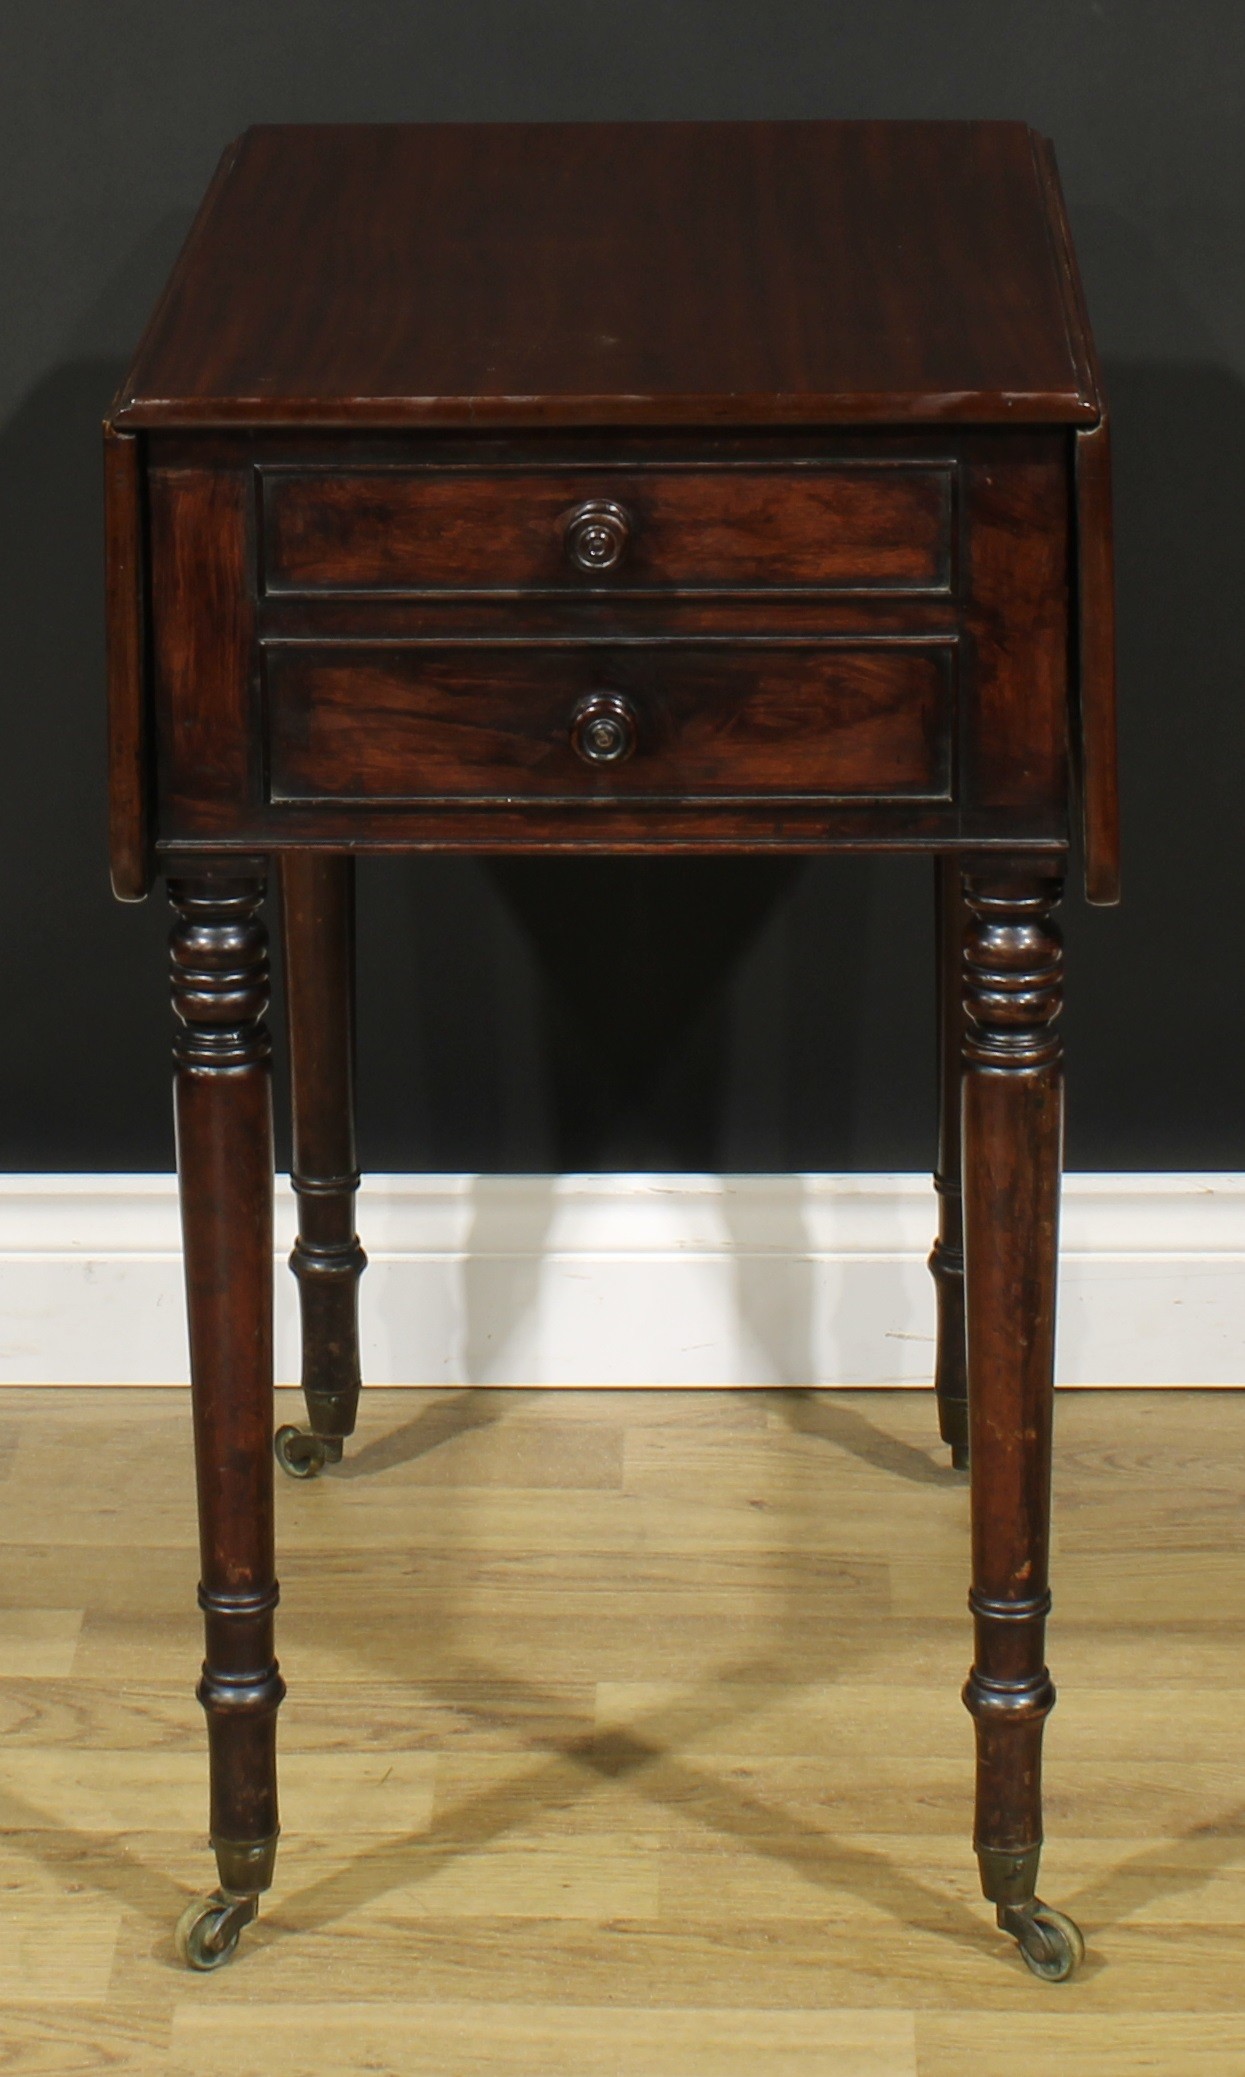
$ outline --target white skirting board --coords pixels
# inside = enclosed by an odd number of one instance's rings
[[[734,1177],[673,1174],[539,1177],[374,1176],[362,1186],[358,1225],[371,1261],[360,1289],[364,1378],[377,1384],[769,1385],[905,1386],[930,1380],[935,1300],[925,1263],[936,1214],[927,1176],[818,1174]],[[1058,1379],[1068,1385],[1245,1386],[1245,1174],[1070,1174],[1064,1188]],[[175,1182],[169,1175],[0,1176],[0,1384],[170,1384],[188,1377]],[[294,1281],[278,1261],[276,1379],[294,1383],[299,1371]],[[295,1229],[292,1196],[280,1180],[276,1229],[283,1259]]]

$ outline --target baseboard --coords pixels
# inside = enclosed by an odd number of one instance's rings
[[[744,1177],[670,1175],[533,1177],[399,1176],[369,1178],[361,1195],[360,1227],[371,1261],[361,1289],[365,1377],[374,1384],[706,1385],[804,1383],[903,1387],[930,1379],[934,1300],[925,1262],[935,1214],[927,1177],[823,1174]],[[1065,1182],[1058,1375],[1064,1385],[1245,1385],[1245,1174],[1073,1175]],[[176,1191],[170,1176],[53,1175],[0,1178],[0,1384],[167,1384],[187,1379]],[[277,1277],[277,1377],[297,1379],[297,1314],[292,1280],[281,1267]],[[283,1180],[277,1203],[281,1257],[293,1234],[293,1201]]]

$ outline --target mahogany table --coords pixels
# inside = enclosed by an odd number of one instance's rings
[[[279,1460],[301,1476],[340,1456],[359,1397],[352,1053],[352,868],[357,853],[924,852],[936,863],[941,1011],[937,1385],[942,1437],[971,1469],[974,1660],[964,1695],[978,1734],[975,1848],[985,1894],[1039,1976],[1066,1977],[1082,1951],[1076,1927],[1038,1900],[1041,1734],[1055,1695],[1045,1663],[1053,1340],[1062,1107],[1060,897],[1076,791],[1088,898],[1116,901],[1118,860],[1107,419],[1050,145],[1016,123],[797,123],[257,128],[227,150],[106,425],[113,887],[132,901],[161,873],[171,896],[176,1113],[193,1379],[215,1892],[188,1907],[178,1944],[192,1967],[226,1961],[273,1875],[277,1830],[272,1409],[273,1174],[264,899],[267,871],[279,871],[288,983],[307,1433],[281,1431]]]

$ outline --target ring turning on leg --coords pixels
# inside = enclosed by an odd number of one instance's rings
[[[1062,1144],[1062,949],[1055,918],[1061,884],[1048,876],[1022,870],[965,880],[968,921],[964,953],[963,1206],[972,1508],[974,1661],[963,1696],[977,1728],[976,1847],[984,1893],[1036,1974],[1056,1979],[1069,1974],[1080,1956],[1080,1935],[1035,1896],[1042,1837],[1041,1752],[1043,1725],[1056,1696],[1045,1662],[1057,1233]]]
[[[272,1877],[277,1839],[276,1716],[284,1691],[274,1652],[275,1580],[272,1452],[272,1308],[273,1168],[266,936],[259,914],[264,883],[221,873],[169,885],[176,918],[171,944],[173,1005],[180,1025],[175,1042],[175,1115],[189,1321],[205,1658],[197,1695],[206,1712],[210,1763],[210,1827],[221,1890],[188,1908],[178,1928],[178,1949],[194,1968],[215,1967],[228,1958]]]

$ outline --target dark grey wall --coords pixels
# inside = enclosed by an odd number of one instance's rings
[[[159,1167],[170,1164],[161,903],[118,909],[107,894],[104,846],[98,419],[224,141],[252,120],[887,115],[1026,117],[1056,139],[1117,421],[1127,903],[1115,913],[1069,905],[1070,1162],[1081,1167],[1245,1167],[1242,787],[1245,707],[1239,640],[1245,541],[1245,8],[1233,0],[693,0],[189,0],[6,0],[0,68],[3,322],[0,326],[0,634],[6,1010],[0,1041],[0,1166]],[[369,1167],[923,1167],[932,1135],[928,872],[911,863],[431,863],[373,865],[361,872],[362,1131]]]

